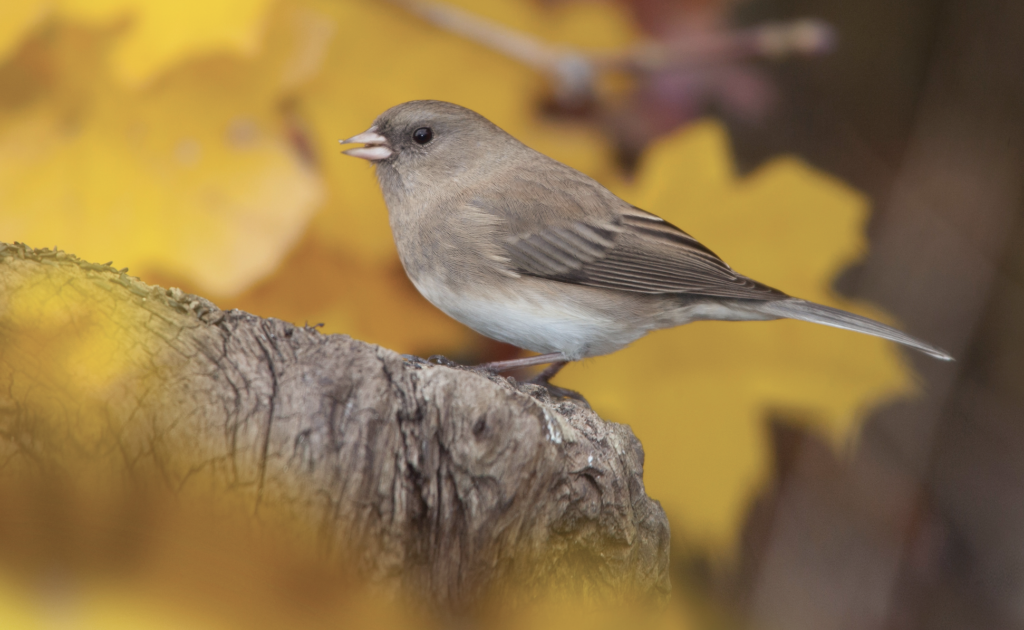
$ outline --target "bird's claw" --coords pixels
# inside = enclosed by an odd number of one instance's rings
[[[425,359],[416,355],[406,354],[400,356],[406,361],[417,367],[430,367],[438,365],[450,367],[464,367],[459,364],[439,354],[431,356]]]
[[[401,357],[407,362],[411,364],[417,368],[428,367],[433,365],[428,360],[418,356],[409,354],[402,354]]]
[[[460,364],[453,361],[440,354],[432,355],[426,360],[429,363],[455,368],[462,367]]]
[[[532,379],[525,381],[525,383],[542,387],[547,391],[552,398],[559,399],[571,399],[583,404],[587,409],[591,409],[589,403],[582,394],[574,390],[560,387],[552,384],[545,378],[539,376]]]

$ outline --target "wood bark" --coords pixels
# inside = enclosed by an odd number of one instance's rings
[[[668,591],[669,524],[659,504],[644,493],[642,447],[628,426],[606,422],[580,402],[552,399],[547,389],[473,371],[410,361],[392,351],[349,338],[237,311],[222,311],[203,298],[147,285],[106,265],[93,265],[61,252],[0,243],[0,471],[72,468],[71,461],[96,460],[122,471],[154,470],[164,486],[182,494],[200,484],[245,502],[254,519],[285,512],[314,532],[321,553],[350,562],[371,580],[411,590],[445,607],[469,607],[484,594],[514,583],[520,593],[536,592],[555,582],[590,593],[626,598],[662,598]],[[55,358],[84,338],[100,349],[84,357],[107,357],[81,375]],[[84,390],[75,385],[104,377]]]

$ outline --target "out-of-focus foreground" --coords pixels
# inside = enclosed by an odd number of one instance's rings
[[[630,202],[678,223],[743,273],[798,296],[885,319],[954,353],[959,362],[944,365],[868,337],[800,323],[702,323],[651,335],[625,351],[568,368],[557,383],[583,392],[601,417],[630,424],[646,449],[645,486],[672,520],[675,593],[664,626],[785,628],[1018,627],[1024,623],[1024,458],[1024,271],[1023,197],[1024,8],[1015,3],[914,0],[905,3],[766,0],[499,1],[434,3],[325,0],[142,2],[135,0],[33,0],[0,7],[0,240],[58,247],[93,261],[113,260],[150,283],[175,286],[259,315],[312,324],[410,354],[440,353],[465,362],[513,357],[516,350],[481,338],[440,313],[415,293],[398,264],[371,167],[338,154],[336,140],[363,131],[382,110],[405,100],[436,97],[477,110],[531,146],[594,177]],[[95,588],[58,613],[99,621],[157,619],[162,583],[195,597],[184,576],[203,571],[198,553],[174,554],[175,545],[207,550],[225,541],[179,517],[162,519],[161,541],[161,577],[142,599]],[[241,565],[236,552],[212,592],[245,571],[228,610],[275,605],[266,576],[282,555],[268,546],[266,562]],[[0,615],[43,624],[12,565],[0,569]],[[174,605],[213,627],[249,626],[204,599],[191,609],[177,600]],[[303,574],[295,598],[328,599],[351,583]],[[378,601],[349,598],[322,618],[373,621]],[[104,349],[77,348],[76,361],[112,369]],[[0,350],[7,375],[32,351]],[[57,545],[48,561],[57,568],[75,553]],[[40,306],[36,333],[46,338],[45,303]],[[125,559],[152,558],[125,542]],[[75,586],[59,583],[58,609]]]

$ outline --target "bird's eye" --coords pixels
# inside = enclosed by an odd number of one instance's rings
[[[415,142],[421,145],[426,144],[431,141],[433,137],[433,133],[431,129],[427,127],[422,127],[415,130],[412,135]]]

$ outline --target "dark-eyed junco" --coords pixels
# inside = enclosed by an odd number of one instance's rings
[[[675,226],[618,198],[594,180],[527,147],[479,114],[455,104],[437,101],[411,101],[383,112],[367,131],[340,142],[366,144],[344,153],[374,162],[401,262],[414,285],[433,305],[481,334],[541,354],[537,356],[485,365],[496,371],[529,365],[552,364],[541,376],[545,381],[569,361],[615,352],[651,331],[701,320],[748,320],[797,319],[870,334],[910,346],[939,359],[951,360],[947,353],[888,326],[851,313],[801,300],[738,274],[709,249]]]

